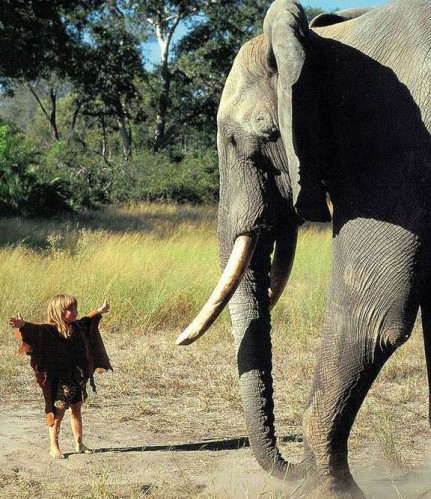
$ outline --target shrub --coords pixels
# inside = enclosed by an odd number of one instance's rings
[[[90,150],[84,142],[72,134],[66,139],[54,143],[44,150],[36,146],[6,125],[1,125],[0,130],[0,215],[8,216],[46,217],[64,212],[76,212],[110,203],[171,202],[178,203],[211,204],[218,200],[218,175],[216,155],[213,151],[199,149],[173,154],[172,150],[154,153],[142,145],[128,162],[124,162],[121,154],[114,151],[108,160],[97,153],[97,147]]]
[[[174,162],[168,154],[162,152],[154,153],[142,148],[132,159],[128,164],[119,166],[113,174],[113,184],[110,198],[113,203],[121,202],[133,203],[145,201],[159,201],[200,204],[213,203],[218,199],[218,174],[216,156],[210,151],[200,151],[186,152],[181,160]]]
[[[20,215],[34,217],[50,216],[59,212],[70,211],[68,200],[71,195],[69,187],[67,183],[58,178],[44,181],[38,178],[36,164],[36,155],[21,134],[12,131],[8,125],[0,125],[0,212],[3,216]]]
[[[45,178],[60,178],[69,184],[73,194],[69,201],[71,206],[76,212],[84,208],[96,208],[109,201],[109,192],[111,188],[111,167],[105,163],[101,156],[92,151],[87,150],[86,146],[73,135],[66,140],[63,140],[54,144],[45,154],[43,158],[40,173]]]

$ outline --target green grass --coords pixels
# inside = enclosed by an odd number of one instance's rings
[[[294,264],[288,284],[278,306],[274,311],[273,323],[275,328],[289,329],[288,334],[299,338],[303,337],[307,338],[314,337],[319,334],[323,321],[327,290],[327,284],[330,271],[331,251],[331,231],[327,225],[324,229],[320,225],[316,227],[308,227],[300,230]]]

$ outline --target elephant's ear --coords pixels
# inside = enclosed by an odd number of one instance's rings
[[[357,8],[355,9],[348,9],[331,13],[324,13],[317,16],[310,22],[310,27],[313,28],[323,27],[343,22],[359,17],[373,9],[371,8]]]
[[[275,64],[278,74],[277,92],[278,98],[278,116],[280,131],[288,161],[288,171],[291,181],[294,205],[298,214],[306,220],[324,222],[331,219],[326,200],[318,158],[319,151],[318,144],[318,106],[314,84],[306,54],[305,45],[309,32],[308,23],[304,12],[300,4],[294,0],[275,0],[270,7],[264,21],[264,34],[267,38],[269,49],[268,58],[269,64]]]

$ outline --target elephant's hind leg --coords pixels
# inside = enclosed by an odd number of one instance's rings
[[[410,337],[419,305],[420,281],[419,272],[421,248],[418,238],[408,231],[397,226],[369,219],[356,219],[345,224],[334,240],[333,268],[323,336],[311,392],[303,423],[304,429],[306,458],[309,463],[310,481],[318,482],[318,494],[314,497],[361,497],[361,493],[357,487],[350,473],[347,459],[349,434],[358,411],[370,387],[384,364],[396,349]]]

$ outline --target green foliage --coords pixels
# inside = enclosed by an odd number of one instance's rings
[[[83,113],[89,116],[97,116],[102,117],[106,120],[110,117],[117,118],[131,115],[137,122],[143,118],[143,112],[140,106],[140,99],[136,86],[137,81],[146,78],[141,59],[139,41],[134,35],[127,30],[123,16],[116,11],[105,10],[97,16],[97,20],[93,23],[88,31],[88,43],[83,43],[81,47],[81,63],[73,76],[75,101]]]
[[[109,201],[108,192],[110,188],[110,183],[111,169],[104,162],[101,156],[88,151],[76,137],[72,135],[68,140],[61,141],[56,143],[50,148],[42,159],[42,166],[40,169],[40,173],[46,181],[51,178],[60,178],[70,186],[72,194],[69,200],[69,204],[74,211],[78,211],[84,208],[94,208]]]
[[[170,156],[166,153],[155,153],[143,148],[139,154],[135,155],[131,161],[118,167],[113,173],[114,181],[111,189],[110,201],[125,203],[147,201],[172,201],[178,203],[191,203],[195,204],[212,203],[218,199],[218,175],[216,155],[210,151],[196,151],[186,152],[178,162],[173,162]]]
[[[63,212],[76,212],[110,203],[124,203],[148,201],[202,204],[215,202],[218,198],[218,175],[216,154],[211,150],[171,148],[165,152],[155,153],[142,145],[128,162],[124,162],[120,149],[113,154],[108,162],[94,149],[89,149],[77,135],[70,135],[68,139],[56,142],[47,148],[36,147],[20,133],[12,131],[7,125],[2,125],[0,130],[0,209],[3,216],[22,215],[32,217],[44,217]]]
[[[325,12],[323,9],[319,8],[314,8],[310,6],[304,6],[304,10],[308,20],[310,21],[314,19],[317,16]]]
[[[114,202],[164,201],[202,203],[211,203],[218,199],[218,179],[216,149],[216,114],[224,83],[236,54],[243,43],[261,32],[263,19],[271,0],[187,0],[183,1],[161,0],[114,0],[107,2],[96,0],[33,0],[0,0],[3,15],[0,27],[3,43],[3,60],[0,64],[0,82],[5,78],[16,95],[2,100],[0,119],[11,127],[1,127],[0,168],[0,207],[2,213],[41,216],[68,210],[78,211]],[[148,68],[145,42],[150,38],[157,39],[166,50],[158,65]],[[305,7],[306,15],[311,18],[323,11]]]
[[[4,84],[4,78],[17,78],[32,79],[49,74],[50,70],[61,74],[67,74],[71,66],[71,60],[80,39],[82,29],[88,19],[88,14],[100,4],[100,0],[34,0],[30,2],[26,0],[0,0],[1,21],[0,26],[0,37],[2,41],[2,57],[0,63],[0,79]]]
[[[38,177],[34,152],[22,136],[17,133],[13,133],[7,125],[0,125],[0,214],[5,215],[46,216],[70,210],[67,200],[70,195],[69,187],[67,183],[58,178],[54,178],[48,181],[41,181]]]

